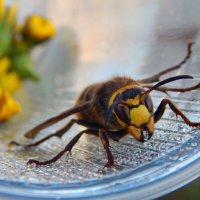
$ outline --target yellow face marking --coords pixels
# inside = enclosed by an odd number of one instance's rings
[[[153,115],[150,119],[149,123],[147,124],[147,128],[148,127],[151,134],[153,134],[154,130],[154,120]]]
[[[114,92],[111,97],[110,97],[108,106],[110,106],[113,102],[116,96],[119,94],[123,93],[125,90],[133,88],[138,87],[137,85],[128,85],[126,86],[121,88]]]
[[[128,126],[128,133],[132,135],[135,139],[139,140],[141,136],[141,132],[140,129],[133,126]]]
[[[140,96],[138,94],[135,98],[131,99],[127,99],[126,102],[128,105],[133,106],[139,105],[139,100]]]
[[[131,123],[137,126],[138,127],[139,127],[143,124],[148,123],[150,119],[150,114],[146,107],[144,105],[140,105],[140,106],[136,108],[132,108],[130,111]]]

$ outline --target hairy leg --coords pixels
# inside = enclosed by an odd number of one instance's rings
[[[97,131],[100,127],[101,126],[97,124],[92,122],[80,119],[73,119],[69,121],[65,126],[54,133],[53,133],[38,141],[30,144],[21,144],[15,141],[13,141],[9,144],[13,145],[22,146],[26,148],[33,147],[34,147],[51,138],[52,137],[57,136],[55,137],[59,137],[61,138],[75,123],[86,127],[88,128],[97,129]]]
[[[71,151],[73,147],[78,141],[83,134],[84,133],[89,134],[94,131],[91,129],[87,129],[85,130],[84,130],[78,133],[65,147],[62,151],[61,151],[55,156],[51,159],[44,161],[39,161],[34,159],[30,159],[27,163],[28,164],[45,165],[50,164],[56,162],[63,154],[67,152],[71,152]]]
[[[112,167],[114,165],[114,161],[113,156],[109,148],[110,147],[108,138],[106,136],[106,130],[102,129],[99,129],[99,133],[98,131],[99,137],[103,146],[106,151],[108,162],[104,165],[104,169],[106,167]]]
[[[154,119],[155,123],[159,121],[164,113],[165,109],[166,109],[166,105],[170,105],[169,106],[173,112],[177,115],[181,116],[181,117],[186,124],[192,127],[198,127],[200,126],[200,122],[191,122],[182,112],[171,100],[167,99],[163,99],[157,109],[154,114]]]
[[[154,74],[155,75],[142,79],[136,81],[140,83],[142,84],[143,83],[151,83],[159,81],[161,76],[170,72],[178,69],[182,67],[181,66],[185,64],[187,60],[191,57],[192,51],[192,45],[195,43],[191,42],[189,44],[188,42],[187,51],[187,55],[185,57],[181,62],[174,66],[168,68],[159,72],[160,73]]]
[[[90,108],[93,104],[93,101],[88,101],[90,102],[86,102],[80,105],[78,105],[61,113],[60,114],[53,117],[47,120],[36,126],[30,130],[26,133],[25,132],[25,137],[33,139],[39,132],[40,131],[60,121],[69,116],[83,111]]]

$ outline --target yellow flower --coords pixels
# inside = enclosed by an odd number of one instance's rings
[[[20,106],[18,102],[12,98],[8,92],[4,91],[0,88],[0,121],[7,121],[11,116],[20,111]]]
[[[4,17],[5,9],[4,4],[4,0],[0,0],[0,19],[3,15]]]
[[[37,42],[41,42],[46,40],[50,38],[55,35],[55,29],[51,22],[43,17],[38,15],[31,15],[33,16],[28,17],[25,22],[23,29],[23,31],[24,35],[33,39],[37,41]]]
[[[17,74],[13,72],[8,72],[8,67],[9,69],[10,62],[9,58],[5,57],[1,58],[0,59],[0,88],[6,91],[11,92],[11,93],[15,91],[21,86],[21,82]]]
[[[3,73],[5,73],[8,69],[10,65],[10,59],[7,57],[3,57],[1,58],[0,59],[0,74]]]
[[[12,72],[8,72],[9,67],[11,63],[10,64],[10,59],[7,57],[2,57],[4,58],[0,58],[0,121],[7,121],[11,116],[20,111],[20,107],[19,103],[10,96],[9,92],[13,92],[20,87],[21,82],[16,73]]]
[[[1,88],[12,93],[13,92],[14,92],[21,86],[21,82],[17,74],[13,72],[12,73],[8,73],[6,76],[2,77],[0,85],[1,85]]]
[[[17,8],[17,4],[15,0],[12,5],[7,8],[7,14],[6,12],[7,16],[6,17],[8,22],[11,24],[14,24],[16,19]]]
[[[17,4],[15,0],[14,3],[8,7],[5,7],[4,2],[4,0],[0,0],[0,19],[3,18],[4,18],[4,21],[5,19],[7,23],[14,24],[16,17],[17,8]]]

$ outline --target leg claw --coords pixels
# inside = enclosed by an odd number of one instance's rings
[[[21,144],[15,141],[12,141],[7,145],[11,146],[15,145],[16,146],[21,146]]]
[[[109,168],[113,167],[114,163],[115,162],[110,162],[109,164],[109,162],[105,164],[103,168],[103,169],[108,168]]]
[[[71,156],[72,154],[70,149],[67,153],[67,156]]]
[[[36,164],[34,165],[39,165],[41,163],[38,161],[33,159],[29,159],[31,160],[28,160],[27,165]]]

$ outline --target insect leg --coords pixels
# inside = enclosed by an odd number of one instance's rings
[[[26,134],[25,132],[25,137],[30,138],[34,138],[38,133],[40,131],[43,129],[44,129],[60,121],[69,116],[82,111],[87,109],[91,107],[93,103],[94,102],[91,101],[84,103],[80,105],[78,105],[68,110],[67,110],[60,114],[49,119],[33,128],[29,131]]]
[[[101,127],[98,124],[88,121],[80,119],[73,119],[69,121],[65,126],[54,133],[51,134],[34,143],[28,144],[24,144],[24,145],[17,143],[19,142],[13,141],[9,144],[13,145],[22,146],[26,148],[32,147],[36,146],[49,139],[52,137],[56,136],[57,137],[62,137],[75,123],[89,128],[95,129],[99,129]]]
[[[107,132],[103,129],[99,129],[99,132],[98,132],[100,140],[101,140],[103,146],[106,151],[108,162],[104,165],[104,169],[106,167],[112,167],[114,165],[114,161],[113,156],[109,148],[110,147],[108,138],[107,138],[105,134]]]
[[[172,111],[177,115],[181,116],[181,117],[186,124],[192,127],[198,127],[200,126],[200,122],[191,122],[182,112],[171,100],[167,99],[163,99],[157,109],[154,114],[154,119],[155,123],[160,120],[165,110],[167,104],[168,104]]]
[[[183,60],[181,62],[174,66],[168,68],[159,72],[160,73],[155,74],[152,76],[148,77],[144,79],[137,80],[137,82],[142,84],[143,83],[151,83],[159,81],[159,80],[161,76],[170,72],[178,69],[181,68],[182,65],[186,63],[187,60],[191,57],[192,51],[192,45],[195,43],[191,42],[189,44],[188,42],[187,50],[187,54]]]
[[[162,92],[166,92],[165,93],[169,91],[172,92],[186,92],[191,91],[197,89],[199,89],[200,87],[200,83],[199,83],[195,85],[190,87],[182,88],[174,88],[166,87],[162,86],[158,88],[155,89]],[[153,87],[153,85],[143,85],[143,87],[149,88]]]
[[[78,133],[65,147],[62,151],[61,151],[55,156],[51,159],[45,161],[41,161],[41,162],[37,160],[31,159],[26,163],[28,164],[44,165],[50,164],[55,162],[66,152],[71,152],[71,151],[73,147],[78,141],[84,132],[85,133],[89,134],[94,130],[90,129],[85,129],[87,130],[84,130]]]

